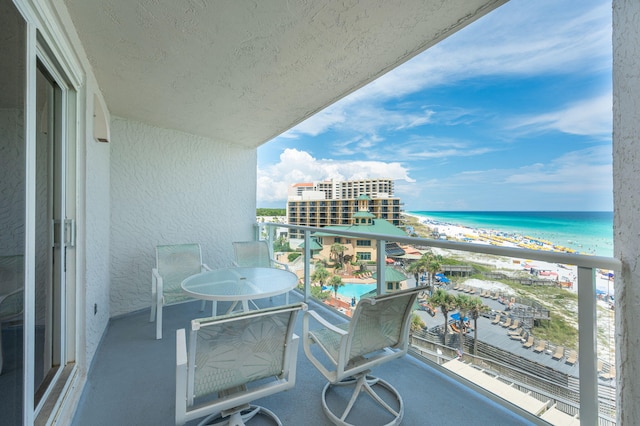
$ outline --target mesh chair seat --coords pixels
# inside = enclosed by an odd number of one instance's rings
[[[182,291],[181,284],[183,280],[193,275],[209,270],[208,266],[202,263],[201,248],[199,244],[189,243],[190,244],[167,245],[160,245],[156,247],[156,267],[152,269],[152,294],[150,318],[150,322],[156,321],[156,339],[162,339],[162,322],[163,306],[194,300]]]
[[[426,287],[418,287],[412,289],[360,300],[350,322],[338,325],[330,324],[314,311],[305,312],[303,323],[303,340],[305,354],[312,363],[329,381],[322,391],[322,403],[325,414],[334,424],[349,425],[355,415],[349,417],[361,392],[367,392],[383,409],[390,420],[385,424],[392,425],[401,424],[405,406],[400,395],[388,382],[370,375],[371,369],[381,364],[405,355],[408,350],[408,339],[411,316],[417,296]],[[353,386],[353,391],[346,407],[328,404],[327,394],[334,386]],[[317,347],[326,357],[324,361],[314,352],[313,347]],[[324,328],[311,329],[312,319]],[[382,387],[384,391],[376,391],[375,387]],[[392,394],[391,398],[381,396],[385,394]]]
[[[298,338],[292,333],[298,312],[307,308],[305,303],[256,311],[237,313],[192,321],[188,356],[186,350],[185,329],[178,330],[176,345],[176,425],[206,416],[202,423],[242,425],[256,414],[262,413],[272,418],[277,424],[281,424],[276,415],[268,409],[249,404],[254,400],[292,388],[295,384]]]

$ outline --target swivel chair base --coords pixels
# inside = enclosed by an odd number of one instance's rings
[[[245,426],[246,423],[258,414],[262,414],[272,419],[277,426],[282,426],[282,424],[278,417],[272,411],[260,406],[252,405],[246,405],[220,413],[216,413],[209,416],[199,423],[198,426]]]
[[[353,424],[346,421],[360,393],[365,391],[380,406],[395,418],[383,426],[395,426],[401,423],[404,413],[404,406],[402,398],[397,390],[389,383],[379,378],[367,375],[370,371],[367,370],[357,375],[334,384],[328,382],[325,386],[322,393],[322,403],[325,414],[334,424],[344,426],[354,426]],[[354,390],[348,404],[343,413],[339,416],[328,406],[326,396],[329,389],[334,386],[354,386]],[[374,386],[379,386],[385,389],[391,395],[395,398],[397,408],[392,407],[374,390]]]

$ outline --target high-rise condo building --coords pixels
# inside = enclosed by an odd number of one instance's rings
[[[364,179],[357,180],[339,181],[335,180],[319,182],[303,183],[297,183],[290,186],[288,195],[287,208],[287,219],[289,224],[297,225],[322,227],[329,226],[347,226],[352,224],[353,216],[358,210],[358,197],[365,194],[370,198],[367,210],[379,219],[384,219],[396,226],[402,226],[401,215],[401,200],[393,195],[394,187],[392,179]],[[302,233],[291,230],[290,238],[303,238]]]

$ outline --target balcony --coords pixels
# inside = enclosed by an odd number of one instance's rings
[[[521,342],[507,338],[503,326],[491,324],[490,318],[479,318],[478,343],[494,342],[484,352],[494,352],[494,357],[473,356],[466,350],[462,362],[456,361],[455,335],[450,335],[446,344],[442,346],[433,331],[439,324],[437,317],[427,325],[426,330],[413,333],[411,354],[380,367],[376,373],[397,388],[405,399],[405,425],[424,424],[426,416],[434,422],[450,424],[467,424],[471,419],[478,424],[578,424],[615,425],[615,388],[608,382],[598,378],[597,365],[594,281],[596,268],[618,270],[619,263],[616,259],[406,237],[394,237],[393,241],[403,244],[535,260],[578,266],[579,336],[580,346],[577,364],[572,365],[554,360],[548,352],[555,348],[553,344],[546,346],[543,353],[533,353],[531,349],[523,349]],[[205,316],[198,301],[168,307],[165,311],[165,339],[154,340],[154,324],[148,322],[148,309],[111,319],[96,355],[73,424],[174,424],[174,387],[175,329],[188,327],[190,319]],[[319,396],[325,381],[306,358],[301,347],[298,362],[298,378],[295,390],[260,400],[260,404],[272,409],[285,424],[330,424],[322,412]],[[344,320],[344,314],[310,297],[308,250],[296,266],[304,284],[291,296],[291,301],[303,300],[329,320]],[[310,236],[317,228],[268,223],[259,225],[261,236],[272,236],[276,228],[288,227],[293,232],[304,235],[307,248]],[[258,301],[261,307],[283,304],[282,296]],[[375,424],[375,414],[365,410],[360,414],[363,424]],[[381,248],[387,243],[386,236],[366,234]],[[341,237],[364,237],[359,233],[342,231]],[[375,265],[379,276],[384,267],[383,260]],[[384,292],[384,283],[377,282],[377,292]],[[487,299],[487,305],[495,307],[498,302]],[[302,333],[300,318],[296,333]],[[416,281],[409,278],[409,287]],[[564,380],[566,385],[558,386]]]
[[[148,311],[142,311],[112,319],[91,368],[81,403],[74,418],[73,425],[173,425],[175,401],[175,332],[167,332],[162,340],[154,340],[154,324],[148,321]],[[467,424],[471,417],[480,424],[510,425],[531,424],[530,419],[509,411],[490,399],[458,383],[413,355],[388,363],[376,371],[379,376],[388,381],[403,395],[406,407],[403,425],[423,425],[425,415],[434,420],[445,419],[452,424]],[[274,411],[285,425],[331,425],[324,415],[320,403],[320,395],[325,382],[323,377],[306,358],[300,344],[297,367],[296,389],[259,400],[260,404]],[[165,310],[164,329],[171,330],[188,327],[191,319],[204,316],[197,301],[171,306]],[[319,310],[325,318],[337,321],[341,319],[341,315],[315,302],[310,302],[309,309]],[[360,414],[363,424],[377,424],[375,415],[364,410]],[[284,303],[284,297],[274,297],[271,302],[267,299],[260,302],[261,308]],[[300,317],[295,331],[299,335],[303,332]],[[302,300],[302,293],[291,296],[290,301]]]
[[[537,414],[557,425],[579,420],[586,424],[615,424],[616,407],[615,394],[615,357],[613,347],[614,326],[612,311],[597,305],[596,278],[599,269],[620,272],[620,263],[617,259],[594,256],[587,256],[556,252],[407,237],[393,237],[345,231],[338,231],[342,237],[363,237],[376,241],[377,251],[381,252],[387,242],[395,242],[423,249],[439,249],[467,256],[482,255],[498,256],[503,262],[511,262],[515,259],[524,259],[528,262],[539,261],[575,269],[577,293],[573,295],[575,302],[567,300],[560,304],[576,304],[573,318],[577,324],[576,339],[572,347],[563,347],[565,343],[535,337],[536,345],[544,343],[543,349],[536,350],[531,346],[525,347],[521,337],[516,339],[511,338],[506,327],[494,326],[488,318],[478,318],[478,347],[483,346],[476,356],[470,356],[472,337],[466,337],[465,360],[471,367],[471,373],[484,372],[479,383],[469,383],[469,379],[453,374],[462,382],[514,408],[512,402],[504,401],[493,381],[486,382],[487,377],[511,386],[509,392],[515,389],[545,403],[545,407]],[[443,324],[430,322],[428,316],[423,316],[427,323],[428,333],[416,332],[413,337],[414,349],[440,369],[447,359],[455,358],[455,350],[458,346],[455,333],[443,346],[434,331]],[[507,313],[514,318],[521,317],[524,322],[531,311],[537,309],[535,300],[522,300],[512,297],[513,311]],[[497,303],[498,292],[489,297],[488,290],[477,288],[471,290],[495,313],[505,308]],[[551,291],[539,285],[551,283],[520,277],[521,283],[541,289],[543,297]],[[379,256],[375,267],[377,276],[383,276],[385,257]],[[293,227],[307,238],[317,229],[308,227]],[[467,289],[458,289],[452,284],[443,284],[442,288],[453,293],[461,293]],[[304,262],[302,277],[309,276],[310,265]],[[377,292],[382,293],[386,285],[377,281]],[[308,279],[304,286],[306,297],[310,297]],[[260,235],[270,235],[269,223]],[[548,318],[550,312],[529,318]],[[416,281],[410,277],[407,281],[410,288]],[[551,315],[559,314],[559,309],[551,309]],[[304,253],[301,259],[309,259],[309,253]],[[562,287],[560,280],[556,280],[555,287]],[[549,420],[558,415],[557,420]],[[492,279],[501,279],[496,275]]]

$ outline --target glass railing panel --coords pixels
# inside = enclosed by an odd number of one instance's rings
[[[407,279],[400,284],[380,281],[382,292],[419,285],[427,285],[427,290],[420,295],[416,309],[412,340],[414,349],[428,359],[443,366],[459,357],[472,369],[482,369],[491,380],[484,384],[488,392],[500,393],[496,380],[528,396],[529,411],[543,418],[553,415],[569,420],[573,417],[606,425],[615,424],[615,375],[613,290],[614,268],[619,267],[616,259],[502,247],[409,237],[393,238],[380,235],[346,235],[345,241],[356,240],[358,236],[371,240],[380,253],[383,246],[387,251],[376,263],[363,258],[349,258],[327,248],[303,254],[299,274],[302,292],[348,315],[361,297],[376,293],[378,272],[392,269]],[[294,227],[310,241],[318,228]],[[450,298],[445,320],[441,299],[444,293]],[[404,249],[402,253],[390,253],[391,242]],[[339,277],[338,285],[330,284]]]

